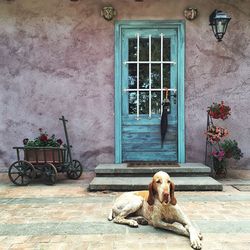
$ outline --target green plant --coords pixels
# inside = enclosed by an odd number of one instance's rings
[[[226,140],[224,140],[221,144],[220,142],[220,147],[224,150],[226,159],[227,158],[232,158],[236,160],[241,160],[239,159],[243,157],[243,154],[238,146],[238,145],[237,141],[229,139]]]
[[[44,133],[42,128],[39,128],[40,135],[36,138],[32,140],[30,140],[27,138],[26,137],[23,141],[24,146],[27,147],[58,147],[62,146],[63,142],[61,139],[57,138],[56,137],[53,133],[53,135],[49,137],[46,131]]]

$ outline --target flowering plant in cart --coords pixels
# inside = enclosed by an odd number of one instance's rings
[[[13,163],[9,168],[8,175],[11,181],[15,184],[21,186],[27,185],[32,181],[34,177],[42,177],[46,184],[52,185],[55,184],[56,179],[58,173],[66,173],[69,179],[79,179],[83,171],[83,168],[80,162],[77,160],[72,159],[71,154],[69,141],[67,135],[67,131],[66,124],[67,120],[63,116],[59,120],[63,121],[63,125],[65,133],[67,143],[64,145],[62,139],[58,138],[53,134],[49,137],[48,133],[41,128],[39,130],[39,135],[33,139],[26,138],[22,140],[24,145],[23,147],[13,147],[16,151],[18,160]]]
[[[27,147],[63,147],[63,142],[60,138],[56,138],[56,137],[53,133],[50,137],[47,132],[44,132],[42,128],[39,128],[40,135],[34,139],[32,140],[25,138],[23,141],[24,146]]]

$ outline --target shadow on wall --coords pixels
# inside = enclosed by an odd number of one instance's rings
[[[93,169],[99,162],[104,163],[114,162],[114,148],[109,146],[106,147],[103,147],[96,150],[90,150],[86,151],[81,154],[82,163],[85,169]]]

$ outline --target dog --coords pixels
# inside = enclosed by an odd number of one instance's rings
[[[169,176],[166,172],[160,171],[153,176],[152,182],[149,185],[149,190],[142,191],[126,192],[124,193],[116,199],[107,219],[115,223],[128,225],[132,227],[138,227],[138,224],[149,224],[157,228],[161,228],[167,230],[186,236],[190,238],[191,247],[198,250],[202,248],[202,236],[200,232],[198,232],[189,219],[180,208],[174,195],[174,191],[175,187]],[[172,224],[176,222],[180,224]]]

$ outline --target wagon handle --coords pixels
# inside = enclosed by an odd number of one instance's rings
[[[68,119],[67,121],[63,115],[61,118],[58,119],[61,120],[63,123],[65,135],[67,147],[69,157],[70,163],[72,163],[71,148],[69,141],[67,130],[66,126],[66,122],[68,122]]]

